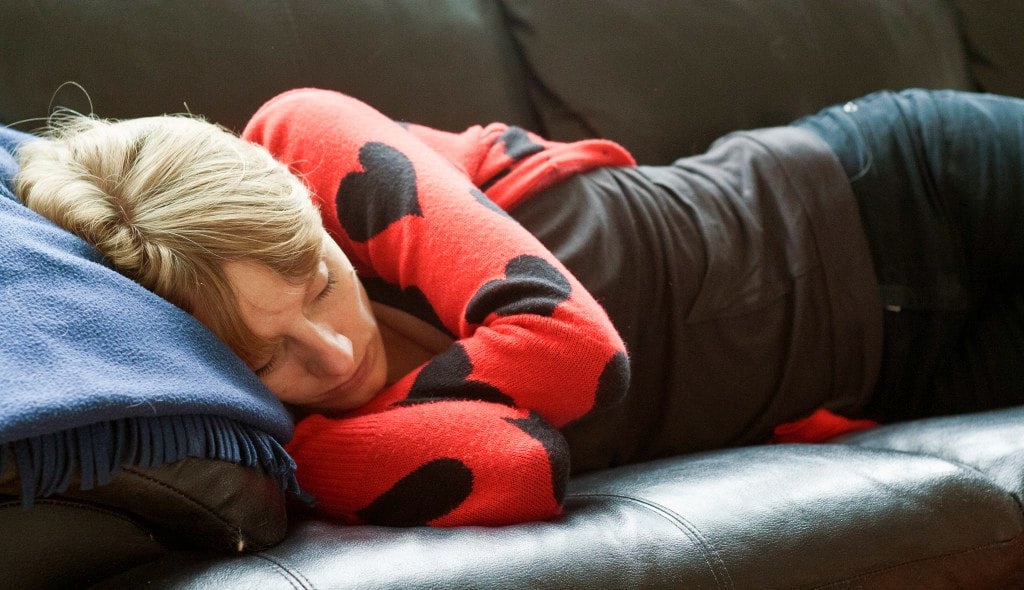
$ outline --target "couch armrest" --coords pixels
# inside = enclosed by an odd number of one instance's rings
[[[65,493],[46,498],[36,498],[32,507],[23,507],[18,495],[20,485],[12,465],[0,477],[0,571],[5,572],[3,584],[18,588],[67,588],[102,579],[117,572],[157,558],[179,547],[202,548],[210,555],[260,550],[282,541],[287,529],[285,493],[275,478],[256,469],[210,459],[187,458],[170,464],[146,468],[124,468],[107,484],[82,492],[75,481]]]

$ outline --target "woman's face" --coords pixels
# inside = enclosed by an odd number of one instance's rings
[[[225,265],[225,273],[237,297],[241,318],[255,335],[274,343],[272,353],[264,358],[251,360],[251,365],[261,380],[281,401],[313,411],[329,413],[354,409],[366,403],[385,386],[387,362],[380,333],[365,292],[349,260],[325,231],[323,256],[318,268],[309,282],[297,286],[263,265],[247,262],[230,262]]]

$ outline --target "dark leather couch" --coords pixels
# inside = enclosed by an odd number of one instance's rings
[[[661,163],[702,150],[715,137],[734,129],[780,124],[826,105],[882,88],[933,87],[976,89],[1024,96],[1024,6],[1017,0],[648,0],[341,0],[224,0],[201,2],[58,2],[4,0],[0,2],[0,122],[31,130],[55,103],[118,118],[190,110],[237,129],[264,99],[293,86],[337,88],[368,101],[393,117],[450,129],[499,119],[560,139],[602,135],[625,143],[642,163]],[[0,475],[0,586],[15,588],[448,588],[1024,588],[1024,407],[891,425],[825,445],[786,445],[728,449],[574,476],[563,519],[503,528],[399,529],[342,526],[295,511],[285,520],[285,497],[260,474],[234,465],[192,459],[159,468],[126,470],[108,486],[39,501],[29,510],[18,507],[16,472]]]

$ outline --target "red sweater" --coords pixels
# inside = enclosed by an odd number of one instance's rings
[[[623,344],[603,310],[577,280],[534,238],[479,191],[480,186],[507,208],[529,193],[573,173],[596,166],[633,164],[626,150],[606,140],[561,145],[504,125],[474,128],[459,136],[418,127],[404,128],[363,103],[335,92],[306,89],[286,93],[268,102],[253,117],[242,136],[264,146],[305,180],[322,214],[324,224],[363,277],[378,277],[405,290],[418,290],[456,341],[452,347],[383,391],[367,405],[341,418],[309,417],[300,422],[288,450],[296,460],[299,483],[316,498],[320,511],[354,523],[413,525],[501,524],[557,516],[568,475],[568,450],[558,428],[626,394],[629,367]],[[458,167],[416,137],[421,134],[459,158]]]
[[[375,277],[422,295],[457,343],[382,392],[367,405],[339,419],[313,415],[300,421],[288,449],[297,462],[299,483],[317,499],[320,512],[354,523],[451,526],[465,524],[496,525],[557,516],[569,473],[568,448],[558,429],[599,407],[614,404],[628,388],[629,368],[624,346],[605,313],[581,285],[533,236],[504,214],[532,194],[569,176],[599,166],[635,165],[627,150],[608,140],[555,143],[503,123],[471,128],[458,134],[394,122],[362,102],[334,92],[302,88],[273,98],[255,114],[242,136],[264,146],[307,182],[328,230],[364,278]],[[777,442],[813,442],[866,426],[822,412],[776,431]]]

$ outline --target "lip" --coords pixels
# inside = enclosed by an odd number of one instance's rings
[[[343,398],[361,387],[366,381],[372,368],[371,355],[371,351],[367,350],[359,366],[352,376],[339,385],[328,391],[323,394],[322,399],[328,402],[335,401],[342,401],[338,398]]]

